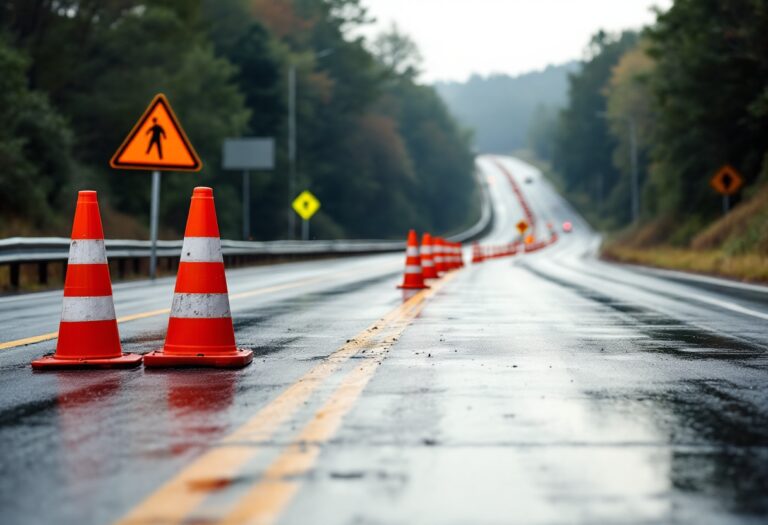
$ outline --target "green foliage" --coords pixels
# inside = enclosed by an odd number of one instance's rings
[[[624,196],[628,194],[627,183],[619,177],[613,161],[613,153],[617,143],[610,131],[607,119],[607,101],[605,92],[614,68],[624,53],[635,45],[637,38],[636,33],[628,32],[615,36],[600,32],[590,41],[589,56],[579,71],[571,75],[568,105],[561,115],[561,119],[555,142],[553,165],[563,178],[565,191],[576,196],[575,201],[584,203],[582,210],[590,210],[593,220],[596,216],[605,225],[614,226],[628,221],[630,208]]]
[[[161,204],[161,233],[176,238],[183,227],[192,186],[202,184],[215,186],[222,234],[234,238],[240,233],[240,175],[220,169],[223,138],[250,135],[277,138],[277,167],[274,173],[252,174],[252,220],[255,238],[285,237],[290,203],[287,180],[287,75],[292,67],[297,72],[298,184],[315,192],[324,204],[311,229],[319,237],[357,236],[400,237],[407,228],[450,230],[467,223],[474,188],[473,167],[467,136],[457,127],[432,89],[417,84],[414,65],[418,63],[414,46],[391,48],[410,66],[393,68],[384,55],[370,52],[362,39],[349,37],[353,29],[368,20],[360,0],[42,0],[6,0],[0,7],[0,29],[8,34],[9,44],[0,44],[0,156],[6,160],[0,179],[1,218],[18,217],[34,224],[42,234],[69,220],[51,206],[58,200],[71,201],[73,188],[87,185],[99,190],[110,215],[122,224],[114,230],[128,234],[147,222],[150,180],[145,172],[116,172],[106,167],[109,159],[154,93],[166,92],[206,167],[200,174],[164,174]],[[392,42],[410,42],[400,33],[381,37]],[[10,190],[22,190],[24,199],[9,201]]]
[[[43,93],[29,89],[27,82],[28,61],[17,51],[9,46],[4,39],[0,39],[0,139],[0,164],[2,171],[0,178],[0,219],[9,220],[24,217],[36,228],[50,228],[56,215],[52,210],[60,204],[60,191],[69,181],[72,169],[70,148],[71,134],[66,122],[50,105],[48,99]]]
[[[656,72],[653,77],[653,88],[657,98],[658,129],[653,146],[653,158],[658,170],[655,177],[661,191],[670,193],[661,212],[695,214],[712,219],[719,211],[719,197],[708,187],[708,180],[722,164],[730,163],[742,172],[750,184],[758,178],[768,146],[768,60],[768,45],[765,36],[768,31],[768,4],[762,0],[677,0],[669,11],[660,15],[656,25],[649,29],[650,52],[656,61]]]

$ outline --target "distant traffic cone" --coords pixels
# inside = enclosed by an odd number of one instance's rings
[[[448,271],[452,271],[456,269],[456,263],[455,246],[452,242],[444,241],[444,253],[445,253],[444,257],[446,269]]]
[[[79,191],[74,220],[65,282],[62,312],[55,354],[34,360],[31,364],[34,369],[89,368],[110,368],[139,366],[142,356],[137,354],[122,354],[112,294],[111,282],[96,191]]]
[[[456,244],[457,248],[457,258],[458,268],[460,269],[464,267],[465,266],[463,254],[463,246],[461,242],[457,242]]]
[[[444,241],[441,237],[433,237],[433,241],[432,245],[433,249],[433,257],[434,265],[436,273],[440,276],[446,272],[446,257]]]
[[[436,279],[438,275],[435,269],[433,255],[433,239],[429,233],[424,233],[422,237],[421,249],[420,251],[422,271],[424,279]]]
[[[480,263],[484,260],[480,245],[476,242],[474,244],[473,242],[472,259],[472,264],[476,264]]]
[[[455,270],[460,267],[458,251],[458,247],[457,243],[452,242],[449,243],[450,259],[450,269]]]
[[[410,230],[408,235],[406,251],[406,263],[403,283],[397,287],[404,289],[418,289],[429,288],[425,284],[422,268],[419,248],[416,231]]]
[[[228,292],[212,188],[196,187],[193,192],[166,338],[164,348],[145,355],[145,367],[199,367],[236,368],[248,365],[253,359],[252,351],[236,347],[230,310]]]

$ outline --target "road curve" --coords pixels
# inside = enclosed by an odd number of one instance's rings
[[[512,242],[523,210],[506,177],[515,179],[536,219],[536,236],[546,236],[546,223],[574,222],[574,231],[540,252],[487,261],[450,274],[424,293],[406,296],[396,288],[404,261],[402,255],[381,255],[233,270],[227,273],[238,345],[254,349],[255,362],[244,370],[31,372],[29,361],[53,350],[61,302],[61,291],[0,298],[0,501],[4,524],[186,523],[375,524],[764,523],[768,513],[768,289],[720,280],[611,264],[595,258],[600,239],[534,167],[509,157],[482,157],[477,161],[491,192],[496,222],[483,244]],[[174,279],[115,285],[115,303],[125,351],[145,353],[162,345]]]

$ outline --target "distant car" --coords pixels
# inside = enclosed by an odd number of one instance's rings
[[[564,233],[571,233],[573,226],[571,222],[569,221],[565,221],[562,226],[562,229]]]
[[[529,176],[524,179],[524,180],[526,184],[529,184],[533,183],[533,178]]]

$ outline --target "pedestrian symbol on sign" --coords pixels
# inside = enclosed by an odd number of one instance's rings
[[[148,129],[146,133],[147,135],[151,134],[151,138],[145,154],[149,154],[154,144],[157,149],[159,158],[163,160],[162,145],[161,140],[166,138],[165,132],[162,126],[159,125],[156,117],[152,118],[153,125]]]

